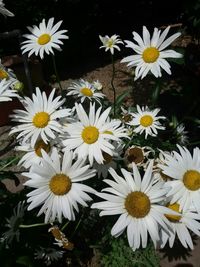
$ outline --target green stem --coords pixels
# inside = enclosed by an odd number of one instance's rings
[[[39,223],[37,224],[24,225],[22,224],[18,226],[21,228],[31,228],[35,227],[48,225],[50,223]]]
[[[56,56],[52,55],[53,65],[56,77],[57,82],[59,86],[61,93],[63,92],[63,88],[62,88],[60,80],[57,69],[56,64],[55,57]]]
[[[62,233],[63,232],[65,228],[66,228],[69,223],[69,221],[67,221],[61,229]]]
[[[18,160],[19,158],[20,157],[16,157],[2,167],[0,170],[0,172],[10,165],[14,162]]]
[[[161,80],[158,78],[157,78],[155,86],[153,90],[152,97],[152,105],[155,106],[157,104],[161,89]]]
[[[76,226],[74,231],[71,236],[71,239],[73,237],[77,230],[82,220],[84,215],[82,214]]]
[[[114,86],[115,71],[115,69],[114,58],[112,54],[111,53],[112,68],[112,72],[111,85],[113,90],[114,104],[114,115],[115,117],[116,109],[116,90]]]

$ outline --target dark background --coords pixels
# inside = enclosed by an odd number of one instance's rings
[[[47,20],[51,17],[55,17],[55,23],[63,19],[63,23],[60,29],[68,29],[69,40],[64,40],[63,52],[56,54],[60,69],[72,68],[78,65],[87,64],[90,60],[94,63],[98,61],[105,62],[110,60],[107,54],[98,49],[101,44],[99,39],[99,35],[107,35],[119,34],[122,39],[132,39],[132,30],[142,32],[142,25],[146,25],[149,29],[172,24],[181,23],[185,26],[189,26],[189,17],[193,11],[194,4],[199,0],[184,1],[172,0],[165,1],[145,0],[136,1],[124,0],[115,1],[111,0],[24,0],[4,0],[5,6],[16,15],[13,17],[6,17],[0,16],[0,31],[3,32],[15,29],[19,29],[24,33],[28,33],[27,26],[31,26],[40,23],[43,18]],[[12,46],[10,40],[9,45],[5,42],[1,42],[1,54],[10,54],[20,53],[19,46],[16,40],[12,40]],[[45,57],[48,66],[48,59]],[[190,13],[187,12],[191,9]]]

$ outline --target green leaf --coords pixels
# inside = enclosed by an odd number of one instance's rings
[[[33,263],[32,263],[30,258],[27,256],[22,256],[18,257],[18,259],[16,261],[16,263],[29,267],[33,267]]]

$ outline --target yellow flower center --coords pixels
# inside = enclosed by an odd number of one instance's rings
[[[200,187],[200,172],[199,172],[195,170],[190,170],[186,171],[183,177],[183,182],[186,188],[192,191],[195,191],[199,189]]]
[[[142,56],[143,60],[147,63],[153,63],[157,60],[159,56],[159,52],[157,48],[153,47],[150,47],[146,48],[143,52]]]
[[[129,215],[136,218],[142,218],[146,216],[149,212],[151,207],[151,204],[148,196],[142,192],[138,191],[133,192],[129,193],[125,200],[125,207]]]
[[[140,120],[140,124],[144,127],[147,127],[152,125],[153,121],[153,120],[152,116],[148,115],[143,115],[145,116],[142,116]]]
[[[1,69],[0,70],[0,79],[8,79],[9,75],[8,74],[5,70]]]
[[[104,159],[103,162],[105,165],[108,164],[112,161],[113,157],[109,154],[103,151],[102,154]]]
[[[34,147],[35,152],[37,156],[42,157],[41,149],[44,149],[45,151],[45,152],[49,153],[50,149],[50,145],[48,142],[47,144],[43,142],[45,141],[42,140],[38,140],[40,141],[37,141]]]
[[[91,89],[89,88],[83,87],[85,88],[82,88],[80,92],[84,95],[90,97],[94,96],[93,95],[93,93]]]
[[[170,221],[174,222],[178,222],[181,218],[181,216],[177,215],[175,215],[165,214],[165,218],[166,216]],[[173,203],[175,204],[168,204],[167,207],[172,210],[177,212],[181,212],[179,211],[180,205],[177,203]]]
[[[71,188],[72,184],[72,183],[69,177],[64,174],[60,173],[61,174],[57,174],[51,178],[49,185],[51,191],[56,195],[63,195],[69,192]]]
[[[51,38],[52,37],[48,34],[41,34],[43,35],[39,36],[38,40],[38,44],[43,45],[44,45],[50,42]]]
[[[113,45],[113,40],[111,39],[110,38],[107,42],[107,45],[110,49]]]
[[[44,112],[38,112],[38,114],[37,112],[33,118],[33,122],[34,126],[36,126],[38,128],[43,128],[47,126],[50,119],[50,117],[48,113]]]
[[[82,137],[85,143],[89,144],[93,144],[94,143],[98,140],[99,136],[99,131],[96,127],[92,126],[88,126],[84,128],[82,132]]]
[[[128,162],[132,163],[133,161],[136,164],[143,162],[144,158],[143,150],[141,148],[135,147],[133,148],[131,148],[128,150],[128,154],[127,158]]]

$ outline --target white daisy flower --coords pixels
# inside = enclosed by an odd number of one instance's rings
[[[111,122],[107,122],[108,118],[111,108],[107,108],[102,114],[101,112],[103,107],[99,107],[95,113],[95,104],[90,104],[89,114],[88,116],[86,112],[81,104],[75,104],[78,117],[80,121],[75,123],[71,123],[66,129],[69,135],[66,140],[63,140],[63,144],[65,147],[65,149],[71,150],[73,149],[75,154],[80,158],[84,159],[88,157],[89,161],[92,166],[94,159],[100,164],[103,164],[104,159],[103,155],[103,151],[112,156],[113,156],[113,152],[114,148],[110,141],[113,140],[119,141],[119,138],[109,132],[114,132],[115,129],[111,127],[112,123]],[[115,128],[115,121],[113,125]]]
[[[188,133],[188,131],[185,131],[185,127],[183,123],[179,124],[176,128],[176,129],[178,140],[181,145],[185,145],[187,144],[189,140],[187,139],[189,139],[187,135]]]
[[[110,186],[102,190],[107,193],[98,193],[97,195],[106,201],[92,204],[92,208],[101,209],[100,216],[107,215],[120,215],[117,221],[111,230],[111,234],[116,237],[122,234],[126,227],[127,229],[127,235],[129,244],[132,249],[136,251],[141,245],[144,249],[147,246],[148,232],[155,246],[159,239],[159,231],[161,226],[168,231],[167,220],[165,215],[174,212],[160,204],[165,197],[167,189],[162,187],[162,183],[153,183],[152,178],[152,171],[153,161],[151,161],[142,179],[140,174],[135,164],[133,164],[133,174],[132,174],[124,169],[120,169],[124,177],[119,176],[111,167],[110,172],[115,181],[107,179],[103,180]]]
[[[98,92],[96,92],[94,85],[88,82],[83,79],[81,79],[77,82],[73,82],[68,88],[69,92],[68,91],[67,95],[74,95],[80,98],[82,104],[86,99],[87,99],[91,101],[94,100],[98,101],[101,105],[100,98],[104,98],[106,96],[102,93]]]
[[[128,124],[132,126],[138,126],[132,130],[136,133],[143,134],[141,133],[145,132],[145,139],[146,139],[148,135],[155,136],[158,134],[157,129],[162,130],[163,130],[166,128],[160,124],[159,119],[166,119],[166,117],[162,116],[157,116],[157,115],[160,110],[160,109],[157,108],[153,110],[148,110],[150,109],[146,106],[147,107],[140,107],[138,104],[137,106],[137,113],[131,113],[132,117],[132,119]]]
[[[4,15],[4,16],[8,16],[12,17],[15,15],[7,9],[5,7],[5,3],[4,5],[3,0],[0,0],[0,13]]]
[[[10,82],[5,79],[4,79],[0,81],[0,102],[3,102],[12,101],[12,97],[18,97],[18,95],[16,91],[11,88],[10,89],[11,82]]]
[[[57,132],[61,132],[61,125],[57,119],[70,115],[70,109],[59,109],[65,100],[60,100],[61,96],[56,97],[53,101],[53,98],[55,93],[55,89],[53,89],[47,100],[46,92],[41,92],[37,86],[36,90],[36,94],[33,94],[32,101],[28,96],[21,100],[25,110],[14,110],[15,115],[12,115],[12,120],[21,123],[20,125],[12,127],[10,134],[19,133],[17,139],[23,136],[23,141],[26,142],[31,137],[31,145],[33,148],[38,138],[41,138],[46,144],[49,140],[49,138],[54,139],[55,137],[54,131]]]
[[[4,66],[1,62],[1,58],[0,61],[0,79],[2,80],[4,79],[9,80],[13,81],[11,80],[15,81],[17,78],[13,70]]]
[[[199,204],[200,198],[200,150],[197,146],[193,151],[193,156],[189,151],[189,150],[184,147],[177,145],[180,153],[174,151],[172,155],[165,154],[165,164],[157,165],[162,169],[163,173],[171,178],[171,181],[166,182],[167,186],[171,187],[167,195],[167,196],[171,197],[171,203],[174,203],[178,201],[180,205],[180,209],[186,210],[193,205],[196,211],[200,214],[200,208]]]
[[[193,248],[193,242],[191,236],[191,232],[192,232],[198,236],[200,236],[200,223],[198,222],[200,219],[200,215],[190,210],[182,211],[181,213],[180,209],[180,205],[178,203],[174,203],[172,204],[168,204],[167,207],[175,211],[180,213],[180,215],[166,215],[167,218],[170,222],[170,226],[171,230],[167,232],[163,229],[161,229],[161,233],[160,234],[161,238],[160,243],[161,249],[165,246],[168,241],[169,243],[169,247],[173,247],[176,237],[180,240],[181,244],[186,248],[194,249]]]
[[[67,32],[67,30],[62,30],[58,31],[59,28],[62,22],[63,21],[60,21],[53,26],[54,20],[54,18],[50,18],[47,24],[45,23],[45,19],[43,19],[41,23],[40,22],[39,27],[35,25],[32,27],[28,27],[28,28],[31,33],[32,34],[26,34],[23,36],[29,40],[27,40],[22,42],[23,46],[21,47],[22,51],[22,53],[25,53],[29,51],[28,56],[29,58],[34,52],[37,57],[39,55],[42,60],[44,56],[44,53],[51,54],[49,53],[54,54],[53,49],[54,48],[57,50],[61,50],[60,46],[64,43],[60,40],[63,39],[68,39],[68,35],[63,34]]]
[[[42,161],[42,154],[41,150],[43,149],[47,154],[51,155],[51,154],[55,148],[54,146],[53,148],[53,141],[46,143],[41,139],[38,139],[33,147],[32,145],[31,147],[31,143],[25,142],[27,143],[22,142],[22,144],[14,148],[18,151],[25,152],[25,153],[22,157],[18,163],[18,165],[20,165],[26,168],[27,169],[29,168],[35,163],[39,165]]]
[[[90,187],[81,182],[95,176],[95,170],[89,170],[90,166],[84,164],[84,160],[78,160],[73,163],[73,153],[68,151],[64,154],[63,158],[60,159],[57,149],[53,154],[52,152],[51,159],[43,149],[42,151],[42,165],[34,164],[30,171],[22,174],[30,179],[24,185],[34,188],[36,189],[27,194],[29,204],[28,210],[31,210],[36,207],[42,205],[42,206],[38,214],[38,216],[45,212],[45,222],[53,222],[57,219],[62,223],[62,215],[69,220],[75,220],[74,208],[78,213],[79,209],[77,203],[78,203],[86,207],[87,205],[86,201],[92,201],[91,197],[85,192],[92,193],[96,193],[96,191]]]
[[[143,26],[143,38],[139,36],[140,35],[133,30],[133,39],[137,44],[130,41],[126,40],[126,47],[133,49],[137,54],[129,56],[121,60],[121,64],[122,63],[128,62],[128,67],[136,67],[135,72],[135,80],[141,77],[142,80],[150,71],[156,78],[161,76],[161,69],[163,69],[169,74],[171,74],[170,66],[166,59],[167,58],[181,58],[183,55],[173,50],[165,50],[165,48],[169,46],[173,41],[182,34],[179,32],[174,34],[165,40],[170,28],[169,25],[161,34],[161,30],[158,30],[158,28],[154,28],[152,39],[149,32],[145,26]]]
[[[100,39],[103,44],[104,45],[100,46],[100,50],[101,48],[105,48],[105,51],[110,51],[113,56],[114,52],[114,49],[118,49],[116,50],[120,51],[120,49],[118,45],[116,44],[123,44],[123,41],[118,37],[120,36],[115,34],[110,37],[107,35],[103,37],[100,34],[99,37]]]
[[[92,83],[95,89],[99,91],[103,89],[103,86],[101,82],[98,81],[100,80],[97,80]]]

